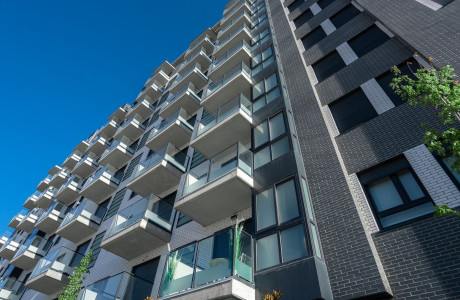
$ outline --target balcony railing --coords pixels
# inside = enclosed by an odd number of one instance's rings
[[[44,212],[44,210],[40,208],[34,208],[33,210],[29,211],[22,221],[18,224],[17,229],[25,231],[29,233],[32,232],[33,229],[38,220],[42,215]]]
[[[208,161],[207,171],[205,168],[198,175],[191,171],[186,175],[187,177],[182,192],[182,196],[185,196],[197,190],[220,177],[236,169],[240,169],[252,177],[253,153],[245,147],[240,142],[223,151],[212,158]]]
[[[201,54],[209,60],[210,63],[211,61],[211,60],[205,49],[203,47],[201,48],[196,50],[194,53],[190,54],[189,58],[188,58],[184,61],[183,61],[179,67],[179,72],[189,63],[193,60],[199,55]]]
[[[12,232],[7,230],[7,231],[4,232],[0,237],[0,243],[2,247],[11,237],[13,233]]]
[[[174,103],[175,101],[181,97],[186,93],[188,93],[193,96],[196,100],[198,102],[202,101],[201,100],[201,98],[194,92],[190,86],[189,84],[182,89],[174,94],[174,96],[164,102],[165,103],[162,110]]]
[[[129,125],[133,124],[131,125],[137,126],[143,130],[145,130],[146,127],[140,121],[136,119],[136,116],[133,116],[128,120],[123,123],[118,129],[114,135],[115,136],[116,136]]]
[[[108,155],[108,154],[119,146],[120,146],[128,152],[132,154],[134,154],[134,149],[129,146],[125,144],[125,140],[122,138],[119,139],[111,143],[110,147],[105,150],[100,159],[101,160]],[[90,181],[91,177],[87,182]]]
[[[247,4],[245,0],[244,2],[232,9],[231,10],[224,18],[222,18],[220,23],[223,24],[229,19],[231,18],[233,14],[244,6],[248,6],[249,11],[250,9],[250,8],[248,4]]]
[[[112,171],[109,171],[107,167],[103,167],[90,177],[88,179],[85,184],[82,188],[82,191],[89,186],[94,182],[99,179],[102,178],[104,178],[113,183],[116,185],[118,185],[120,183],[120,179],[115,177]]]
[[[15,232],[8,240],[0,249],[0,257],[4,258],[8,260],[11,260],[22,243],[26,240],[27,236],[27,234],[22,232]]]
[[[19,223],[22,222],[22,221],[27,214],[28,214],[28,210],[22,209],[24,210],[22,210],[12,218],[9,224],[10,227],[15,228],[16,228]]]
[[[61,202],[55,201],[47,210],[38,220],[37,223],[36,228],[47,233],[52,234],[54,233],[62,222],[66,214],[68,207]]]
[[[230,27],[236,23],[244,16],[245,16],[250,20],[251,17],[250,14],[243,10],[237,15],[233,18],[232,18],[231,22],[230,22],[220,29],[219,33],[218,33],[217,37],[219,37],[225,33]]]
[[[176,77],[176,78],[169,88],[169,90],[171,90],[177,85],[185,78],[190,74],[195,71],[200,75],[204,78],[203,79],[207,81],[208,79],[208,78],[200,69],[195,66],[197,65],[193,65],[193,66],[185,71],[184,71],[183,75],[180,75]]]
[[[94,157],[90,156],[90,153],[86,153],[82,158],[76,165],[74,168],[74,170],[76,169],[81,165],[87,161],[93,166],[96,167],[98,167],[98,165],[96,157]]]
[[[80,190],[82,186],[81,184],[82,182],[81,178],[75,175],[74,175],[69,178],[69,179],[58,191],[56,195],[58,196],[60,193],[68,187],[73,187],[73,189],[78,190]]]
[[[152,283],[126,272],[124,272],[87,286],[84,290],[82,290],[77,300],[107,300],[130,299],[143,299],[152,292],[153,283]]]
[[[25,290],[25,287],[23,282],[14,277],[7,277],[0,282],[0,299],[3,299],[16,300],[20,299]]]
[[[162,121],[157,128],[154,128],[150,133],[147,139],[147,143],[149,142],[148,141],[154,138],[158,135],[165,129],[169,127],[169,126],[177,121],[178,121],[185,126],[192,130],[193,130],[193,125],[188,122],[182,115],[186,114],[186,112],[182,110],[178,110],[177,112],[165,120]]]
[[[47,252],[52,245],[52,241],[51,241],[40,236],[33,236],[29,237],[27,241],[21,246],[11,261],[12,264],[23,269],[28,270],[34,268],[37,262],[39,257],[45,256]],[[26,251],[30,254],[22,256]]]
[[[190,45],[189,49],[186,51],[185,56],[188,56],[194,49],[194,48],[202,42],[207,39],[211,45],[212,43],[212,42],[209,36],[207,35],[206,35],[201,38],[201,39]]]
[[[253,282],[253,268],[252,237],[240,228],[236,230],[233,228],[173,252],[169,255],[166,263],[160,293],[161,297],[184,291],[184,293],[193,292],[193,288],[203,287],[204,285],[236,276],[248,282]],[[211,299],[216,299],[221,297],[217,296]]]
[[[245,75],[249,78],[251,78],[251,71],[249,67],[244,63],[241,63],[232,68],[230,71],[225,74],[220,78],[212,82],[209,86],[206,91],[205,97],[208,97],[214,93],[227,83],[237,76],[241,73]]]
[[[211,66],[210,71],[211,72],[215,69],[217,68],[224,63],[227,59],[231,57],[240,50],[244,49],[250,53],[251,53],[251,46],[244,40],[240,42],[234,47],[228,51],[217,60],[215,60]]]
[[[64,227],[69,223],[79,217],[82,217],[87,220],[98,225],[102,222],[102,219],[106,212],[106,208],[86,199],[77,207],[72,209],[66,216],[61,224],[60,229]]]

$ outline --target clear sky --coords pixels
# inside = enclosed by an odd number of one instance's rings
[[[0,102],[2,107],[0,152],[2,163],[0,175],[1,200],[0,207],[0,234],[5,231],[11,218],[20,211],[25,200],[33,193],[39,182],[47,176],[47,172],[56,164],[60,165],[78,143],[107,122],[107,117],[119,106],[133,101],[152,71],[165,60],[174,61],[200,33],[220,20],[225,4],[230,0],[182,0],[178,1],[160,0],[144,0],[126,1],[118,0],[78,1],[46,0],[0,1]]]

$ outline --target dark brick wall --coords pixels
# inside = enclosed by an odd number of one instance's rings
[[[452,218],[440,218],[436,219],[430,218],[420,221],[389,231],[375,234],[373,238],[394,293],[394,299],[460,299],[460,220]]]
[[[286,84],[294,115],[306,170],[326,262],[333,292],[335,299],[348,299],[386,292],[385,288],[354,203],[319,107],[310,84],[298,50],[295,46],[295,40],[282,7],[280,0],[268,0],[275,29],[276,39],[279,46],[280,58],[285,74]]]

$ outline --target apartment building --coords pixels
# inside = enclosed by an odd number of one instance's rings
[[[107,123],[76,146],[63,163],[52,168],[8,225],[13,230],[0,236],[0,299],[55,299],[69,280],[69,276],[90,249],[93,260],[80,293],[80,299],[197,299],[260,299],[271,290],[280,290],[283,299],[460,299],[460,221],[452,218],[433,219],[433,204],[460,205],[460,177],[450,171],[447,161],[430,153],[422,142],[424,122],[438,123],[433,109],[409,106],[389,89],[393,64],[410,74],[407,62],[428,66],[427,57],[434,57],[436,68],[449,64],[460,71],[459,45],[460,1],[456,0],[257,0],[231,0],[224,8],[222,19],[191,42],[190,47],[172,63],[166,61],[156,68],[132,103],[121,106],[107,118]]]

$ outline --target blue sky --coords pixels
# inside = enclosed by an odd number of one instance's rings
[[[0,153],[3,163],[0,175],[1,200],[0,211],[0,234],[5,231],[11,218],[22,209],[22,205],[53,165],[62,163],[76,145],[107,122],[107,117],[119,106],[133,101],[152,71],[164,60],[174,61],[202,31],[218,22],[228,0],[189,0],[179,1],[151,0],[123,1],[119,0],[87,1],[30,0],[26,1],[0,1],[0,102],[3,108]]]

